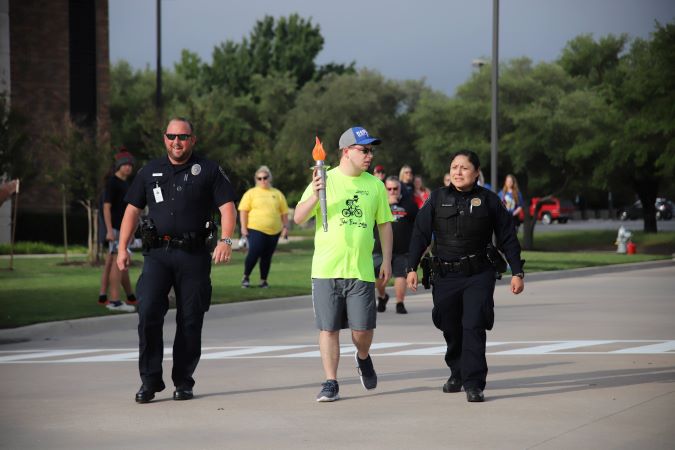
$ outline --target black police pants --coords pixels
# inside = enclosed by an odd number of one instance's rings
[[[139,370],[142,381],[145,386],[159,390],[164,387],[162,376],[162,363],[164,351],[163,340],[163,328],[164,318],[168,309],[168,294],[173,285],[176,297],[176,330],[173,348],[173,362],[172,379],[175,387],[192,388],[194,381],[192,377],[201,356],[201,336],[204,314],[210,306],[211,294],[211,283],[210,279],[211,259],[207,250],[187,251],[171,248],[155,248],[146,253],[142,273],[137,286],[139,322],[138,328],[139,338]]]
[[[495,274],[492,268],[469,276],[462,273],[449,273],[442,277],[438,276],[434,278],[432,319],[435,326],[442,331],[447,344],[445,360],[453,375],[460,377],[464,388],[477,388],[484,389],[488,370],[486,358],[486,330],[491,329],[494,322],[494,302]]]

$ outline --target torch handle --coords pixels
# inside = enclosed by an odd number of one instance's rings
[[[326,192],[325,188],[319,190],[319,201],[322,215],[322,219],[323,231],[326,232],[328,231],[327,216],[327,207]],[[324,165],[324,161],[318,160],[316,163],[317,172],[321,178],[322,182],[325,187],[326,184],[326,171]]]

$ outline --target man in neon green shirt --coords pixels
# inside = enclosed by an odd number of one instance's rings
[[[312,183],[308,186],[295,210],[294,221],[298,224],[305,223],[311,216],[316,216],[315,249],[312,266],[312,294],[316,322],[319,329],[319,346],[326,379],[316,401],[334,401],[339,399],[339,387],[337,381],[337,370],[340,356],[339,333],[341,329],[350,328],[356,350],[355,357],[362,384],[367,390],[376,388],[377,378],[369,352],[373,337],[376,319],[374,285],[375,279],[372,268],[372,252],[374,244],[373,228],[377,225],[382,245],[383,262],[378,277],[386,282],[391,276],[391,253],[393,238],[391,224],[393,220],[383,183],[368,172],[373,156],[373,146],[380,144],[381,140],[370,136],[363,127],[352,127],[344,132],[339,140],[340,162],[338,167],[327,172],[325,185],[315,169]],[[322,188],[326,190],[328,231],[324,233],[319,202],[319,192]]]

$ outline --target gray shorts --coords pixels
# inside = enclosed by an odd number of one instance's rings
[[[113,232],[114,240],[112,241],[108,241],[108,248],[109,254],[116,254],[118,253],[119,241],[119,230],[113,228]]]
[[[317,328],[324,331],[337,331],[348,328],[361,331],[374,329],[376,325],[376,315],[374,283],[355,279],[334,279],[312,278],[312,299]]]
[[[407,275],[405,271],[407,266],[408,261],[408,254],[407,253],[403,254],[392,254],[392,277],[397,278],[401,277],[405,278]],[[383,258],[381,254],[373,254],[374,265],[375,269],[375,274],[376,278],[379,277],[380,268]]]

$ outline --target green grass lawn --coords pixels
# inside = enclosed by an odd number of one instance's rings
[[[0,258],[0,328],[8,328],[49,321],[116,314],[97,304],[101,268],[85,264],[82,257],[71,257],[72,264],[63,266],[63,256],[54,255],[42,258],[14,258],[14,271],[6,270],[9,260]],[[522,252],[527,273],[533,272],[625,263],[667,258],[671,255],[645,253],[640,251],[640,245],[646,250],[650,245],[662,247],[675,246],[675,233],[663,233],[653,236],[640,237],[646,244],[638,244],[638,255],[621,255],[614,253],[612,232],[600,232],[596,235],[592,232],[562,232],[536,235],[535,246],[539,251]],[[314,241],[308,240],[280,245],[274,256],[269,282],[271,287],[267,289],[252,288],[243,290],[240,286],[245,253],[235,252],[231,264],[212,266],[213,304],[308,294],[311,290],[310,281],[310,268]],[[135,264],[129,270],[134,285],[141,270],[142,257],[139,253],[134,253]],[[252,285],[257,285],[257,266],[251,278]]]

